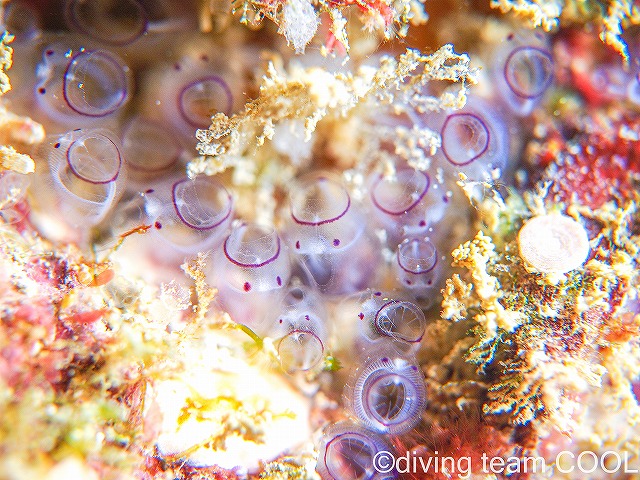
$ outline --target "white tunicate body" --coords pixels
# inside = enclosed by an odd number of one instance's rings
[[[585,228],[579,223],[567,216],[559,214],[549,214],[534,217],[525,223],[518,233],[518,243],[520,254],[524,261],[536,270],[543,273],[566,273],[582,266],[587,259],[590,251],[589,240]]]
[[[401,434],[410,430],[419,422],[426,405],[426,391],[423,376],[413,359],[390,348],[381,347],[354,372],[353,377],[345,391],[345,398],[352,416],[367,427],[384,434]]]
[[[102,129],[78,129],[55,138],[48,149],[50,180],[58,212],[65,222],[74,227],[84,227],[98,224],[114,206],[122,193],[126,183],[126,175],[125,162],[119,140],[113,133]]]
[[[426,328],[426,319],[419,306],[411,302],[377,291],[370,290],[361,293],[358,298],[354,297],[356,310],[352,310],[350,321],[357,323],[360,334],[359,344],[360,348],[365,354],[372,349],[381,341],[386,344],[392,342],[398,351],[407,352],[415,351],[419,346]]]
[[[492,181],[502,176],[508,167],[510,152],[510,131],[503,115],[495,108],[486,101],[476,97],[468,98],[467,103],[463,109],[452,112],[441,121],[440,130],[443,144],[434,157],[433,167],[442,169],[448,178],[457,180],[461,172],[471,181]]]
[[[399,244],[392,261],[392,270],[396,279],[398,287],[414,301],[424,308],[432,306],[439,293],[441,276],[444,262],[435,244],[427,237],[408,237]]]
[[[428,173],[404,167],[387,174],[373,174],[370,180],[369,197],[370,209],[373,213],[375,223],[386,231],[387,243],[393,249],[405,236],[424,234],[445,215],[448,199],[444,193],[444,189]]]
[[[51,120],[69,128],[80,127],[101,123],[118,115],[129,100],[132,86],[131,73],[128,66],[115,54],[105,50],[88,50],[82,47],[75,49],[68,45],[57,43],[46,46],[43,50],[41,62],[37,65],[34,95],[39,109]]]
[[[377,277],[377,262],[380,256],[380,247],[378,242],[368,230],[364,213],[352,199],[342,183],[330,177],[319,175],[305,179],[293,186],[290,195],[290,217],[286,226],[286,236],[287,242],[296,262],[300,265],[307,283],[317,287],[323,294],[336,295],[358,291],[371,285]]]
[[[291,372],[301,370],[308,370],[318,365],[323,357],[327,342],[327,314],[322,301],[310,288],[301,286],[291,286],[285,293],[279,305],[275,310],[276,315],[265,328],[267,334],[275,339],[282,366],[285,371]]]
[[[173,176],[168,179],[157,182],[144,195],[146,221],[151,227],[153,241],[161,243],[166,249],[163,254],[167,260],[181,261],[185,254],[194,254],[207,251],[218,247],[227,233],[233,217],[233,198],[226,188],[211,177],[201,176],[191,179],[181,176]]]
[[[514,114],[521,117],[528,116],[541,101],[553,82],[554,76],[554,70],[553,57],[549,49],[548,41],[545,35],[540,31],[509,34],[493,56],[492,76],[495,83],[494,91],[496,95],[502,102]]]
[[[235,322],[246,325],[260,333],[265,333],[266,321],[284,293],[291,274],[291,267],[287,249],[274,228],[255,224],[238,223],[232,227],[231,233],[223,242],[221,247],[216,250],[208,277],[210,283],[218,289],[218,300],[225,311],[229,313]]]

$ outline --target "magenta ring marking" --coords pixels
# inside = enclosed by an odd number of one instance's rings
[[[230,216],[232,208],[232,200],[231,196],[227,190],[216,182],[212,182],[224,189],[227,193],[228,203],[228,208],[223,218],[214,224],[209,226],[203,227],[196,226],[187,221],[182,215],[179,210],[176,199],[176,190],[179,184],[187,182],[194,181],[187,178],[178,181],[173,185],[172,190],[172,198],[175,210],[180,220],[186,225],[190,228],[201,231],[205,231],[210,230],[220,225]]]
[[[74,167],[71,161],[70,155],[70,151],[74,144],[80,140],[78,139],[74,140],[69,146],[66,151],[67,163],[73,175],[74,175],[81,180],[93,184],[98,185],[111,183],[117,179],[119,175],[122,164],[122,158],[119,150],[117,146],[111,139],[104,135],[98,134],[101,137],[109,141],[114,147],[117,153],[118,157],[118,166],[115,174],[110,178],[106,180],[102,181],[98,181],[87,178],[81,175]]]
[[[345,194],[347,198],[347,204],[344,210],[339,214],[335,217],[315,222],[301,220],[296,217],[291,209],[291,215],[293,220],[297,223],[301,225],[310,226],[319,226],[331,223],[336,221],[343,217],[348,211],[351,205],[351,201],[349,193],[343,189]]]
[[[295,329],[290,331],[284,336],[282,340],[286,337],[290,336],[291,334],[300,333],[308,334],[314,337],[320,344],[323,353],[324,351],[324,346],[322,340],[313,332],[309,330],[299,329]],[[278,351],[279,351],[281,343],[281,341],[278,346]]]
[[[410,211],[418,205],[422,200],[426,194],[430,186],[430,179],[429,175],[421,171],[415,170],[425,176],[426,182],[425,186],[423,190],[420,194],[418,198],[405,209],[400,211],[395,211],[389,210],[381,206],[375,196],[375,191],[377,187],[384,177],[380,174],[378,179],[374,185],[371,193],[371,197],[374,204],[378,209],[387,214],[397,216],[404,214]],[[400,171],[410,171],[405,169]]]
[[[374,320],[374,325],[376,330],[379,335],[390,337],[389,332],[382,330],[379,325],[379,317],[383,309],[388,307],[393,304],[401,304],[406,302],[399,301],[395,300],[391,300],[380,307],[380,308],[376,313]],[[407,342],[412,343],[417,343],[421,341],[423,337],[424,333],[420,335],[420,337],[414,340],[409,340],[401,336],[396,336],[399,338]]]
[[[120,108],[126,99],[128,93],[126,89],[127,79],[121,65],[116,59],[102,51],[92,50],[85,50],[76,54],[69,62],[66,68],[63,79],[63,96],[68,106],[76,113],[90,117],[99,118],[107,116],[113,113],[119,108]],[[81,55],[101,55],[114,65],[116,66],[120,74],[121,81],[125,86],[125,91],[120,93],[120,98],[116,104],[111,108],[100,113],[89,113],[74,105],[70,100],[67,93],[68,77],[73,64]]]
[[[434,262],[432,266],[425,270],[421,271],[415,271],[408,268],[403,265],[401,260],[400,257],[400,249],[398,249],[397,254],[397,260],[398,264],[402,270],[408,273],[418,275],[425,274],[430,272],[433,271],[436,266],[438,261],[438,257],[437,254]]]
[[[441,131],[441,137],[444,137],[444,132],[450,121],[455,117],[463,116],[464,117],[471,117],[478,121],[485,131],[487,136],[486,142],[482,150],[472,158],[465,162],[457,162],[450,157],[447,152],[443,141],[442,144],[442,152],[450,163],[456,166],[465,166],[470,164],[486,153],[489,146],[491,138],[490,131],[483,120],[478,115],[471,113],[453,113],[447,117]]]
[[[369,383],[365,391],[363,391],[364,395],[363,399],[368,398],[371,388],[388,377],[399,377],[403,380],[402,384],[404,389],[411,390],[415,395],[416,391],[408,378],[404,375],[400,373],[386,371],[388,372],[382,374]],[[397,414],[389,419],[389,423],[386,423],[380,415],[366,403],[365,409],[376,421],[385,427],[391,427],[403,422],[405,419],[400,414],[404,411],[405,405],[410,402],[405,401]]]
[[[75,27],[80,32],[90,37],[95,38],[104,43],[116,46],[122,46],[127,45],[138,39],[140,37],[147,31],[149,23],[147,13],[138,0],[132,0],[132,3],[138,11],[142,22],[140,29],[134,32],[130,35],[121,40],[95,35],[95,32],[90,31],[83,27],[75,14],[74,7],[78,2],[74,1],[68,3],[65,10],[65,16]]]
[[[268,259],[263,262],[259,263],[243,263],[238,261],[231,256],[228,251],[227,247],[227,243],[230,236],[225,239],[223,246],[223,250],[226,257],[233,264],[243,268],[259,268],[271,263],[275,261],[278,257],[281,249],[280,238],[276,235],[277,245],[277,249],[274,255]]]
[[[348,432],[337,435],[328,442],[324,455],[324,464],[331,475],[337,478],[330,468],[327,456],[329,452],[329,446],[342,438],[346,437],[348,440],[354,437],[362,442],[369,449],[371,454],[375,449],[375,445],[365,436],[356,432]]]
[[[195,128],[206,128],[210,125],[203,125],[192,120],[185,110],[182,100],[186,92],[191,88],[205,81],[211,80],[219,84],[223,89],[227,97],[227,107],[223,113],[228,116],[231,112],[233,104],[233,95],[226,81],[222,77],[215,75],[210,75],[195,80],[183,87],[177,99],[178,109],[182,118],[191,126]]]
[[[508,86],[516,96],[526,99],[533,99],[538,97],[543,94],[553,81],[553,75],[548,75],[543,84],[531,94],[517,90],[509,79],[508,70],[509,63],[513,60],[514,55],[527,50],[532,50],[542,54],[542,55],[548,59],[553,67],[553,60],[551,55],[548,50],[532,46],[522,46],[514,49],[507,58],[503,70],[503,74]]]

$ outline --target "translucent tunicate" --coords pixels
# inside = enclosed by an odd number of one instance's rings
[[[290,196],[290,219],[287,229],[287,241],[292,251],[310,277],[310,281],[324,293],[331,294],[347,293],[361,290],[375,280],[375,265],[380,248],[366,231],[366,223],[363,213],[353,202],[346,188],[338,181],[326,176],[312,176],[293,186]]]
[[[152,226],[156,234],[174,249],[184,253],[196,253],[219,246],[227,232],[233,216],[233,201],[229,192],[220,183],[209,177],[199,176],[193,179],[181,178],[158,185],[145,194],[145,209],[148,221]]]
[[[64,96],[70,108],[79,114],[94,117],[103,117],[114,112],[124,104],[128,97],[129,93],[127,74],[127,67],[115,57],[109,53],[98,51],[83,51],[74,56],[69,63],[64,76],[63,87]]]
[[[548,48],[546,38],[539,32],[531,34],[524,34],[520,35],[510,34],[496,54],[494,60],[494,76],[497,82],[496,91],[503,101],[516,115],[523,116],[529,115],[533,109],[541,100],[544,94],[552,84],[554,76],[554,65],[552,55]]]
[[[430,177],[427,173],[409,168],[401,168],[392,173],[374,175],[370,191],[370,197],[378,223],[386,230],[388,243],[395,246],[404,236],[427,232],[428,228],[441,219],[446,209],[446,202],[439,190],[435,189]]]
[[[408,344],[412,347],[417,347],[425,332],[426,322],[424,314],[418,306],[408,301],[394,298],[381,292],[369,290],[363,293],[357,301],[359,305],[355,318],[350,319],[360,325],[360,330],[363,336],[367,339],[368,343],[364,345],[365,349],[372,348],[370,342],[374,342],[380,339],[384,339]],[[406,351],[406,347],[397,347]]]
[[[381,433],[394,434],[400,434],[409,431],[419,422],[426,404],[426,391],[423,377],[417,365],[403,356],[395,354],[384,356],[384,349],[375,349],[382,354],[377,354],[367,360],[363,366],[356,373],[351,385],[346,389],[345,396],[353,415],[365,426]]]
[[[326,428],[320,443],[318,461],[316,469],[323,480],[379,480],[396,478],[395,469],[390,468],[388,473],[380,473],[382,465],[376,464],[374,459],[379,452],[393,452],[392,447],[383,437],[372,431],[347,421],[343,421]]]
[[[550,85],[553,79],[553,60],[550,51],[538,47],[522,46],[514,49],[509,55],[505,63],[504,72],[505,78],[512,92],[519,97],[526,99],[532,99],[541,96],[547,89]]]
[[[487,150],[489,146],[491,136],[488,128],[484,120],[477,115],[472,113],[455,113],[448,116],[441,131],[442,141],[442,151],[449,162],[456,166],[465,166],[470,164],[482,156]]]
[[[82,126],[89,122],[114,114],[125,105],[129,98],[131,87],[131,81],[129,69],[119,57],[107,51],[82,49],[74,54],[71,50],[59,45],[45,47],[42,61],[36,69],[37,82],[35,88],[35,95],[39,106],[52,120],[71,126]]]
[[[233,227],[231,232],[217,251],[210,271],[211,283],[218,288],[218,298],[224,308],[236,322],[248,325],[252,328],[261,331],[266,316],[278,302],[288,283],[291,271],[288,254],[277,233],[274,228],[255,224],[239,223]]]
[[[601,65],[596,67],[590,72],[591,82],[599,97],[608,100],[618,100],[625,97],[630,78],[629,74],[620,66],[612,65]]]
[[[24,218],[28,212],[28,205],[22,200],[25,198],[30,182],[29,175],[25,175],[10,171],[0,171],[0,220],[6,224],[15,224]]]
[[[462,109],[448,115],[441,129],[442,146],[441,150],[436,158],[446,171],[456,175],[460,171],[473,180],[488,180],[502,174],[508,163],[509,151],[509,132],[500,115],[486,103],[477,98],[468,99],[467,105]]]
[[[211,117],[219,113],[231,116],[241,93],[241,83],[229,68],[209,54],[202,53],[198,56],[190,55],[183,57],[180,61],[164,66],[159,70],[150,72],[141,103],[146,117],[162,122],[168,122],[174,130],[178,131],[184,141],[195,141],[195,130],[208,128],[211,124]]]
[[[186,1],[178,3],[165,1],[158,1],[150,2],[142,0],[66,0],[64,7],[65,22],[70,29],[83,34],[101,43],[118,47],[128,45],[145,36],[158,32],[165,33],[183,31],[193,24],[183,13],[192,10],[192,2]]]
[[[374,317],[373,325],[378,334],[391,338],[411,343],[416,343],[421,340],[425,329],[425,320],[424,315],[418,306],[406,301],[389,300],[379,308]]]
[[[233,97],[230,89],[226,82],[220,77],[216,75],[207,75],[209,76],[200,77],[183,86],[178,96],[179,111],[182,119],[194,128],[207,128],[211,123],[211,117],[218,112],[230,115],[233,105]]]
[[[14,205],[24,197],[30,184],[29,176],[10,171],[0,171],[0,210]]]
[[[65,221],[74,226],[94,225],[101,221],[114,205],[122,193],[126,178],[124,170],[124,162],[119,141],[115,135],[108,131],[100,129],[79,129],[67,133],[56,139],[49,152],[49,160],[51,183],[57,199],[58,207]]]
[[[142,117],[136,116],[129,121],[123,131],[122,142],[124,153],[127,159],[131,177],[136,180],[148,180],[171,171],[176,164],[181,151],[180,146],[168,130],[160,124]]]
[[[130,43],[144,34],[147,28],[147,15],[138,0],[66,0],[65,5],[65,19],[71,28],[102,42],[113,45],[122,45]]]
[[[405,239],[402,243],[398,245],[393,263],[393,270],[400,287],[425,309],[431,306],[438,292],[438,284],[442,263],[439,258],[438,250],[433,242],[428,237],[414,237]]]
[[[326,311],[320,299],[308,288],[300,286],[293,286],[288,289],[283,298],[279,308],[277,316],[268,330],[270,336],[276,339],[276,345],[283,369],[288,372],[300,370],[308,370],[319,364],[323,357],[327,340],[326,317]]]

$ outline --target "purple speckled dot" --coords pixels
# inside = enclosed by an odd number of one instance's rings
[[[249,282],[245,282],[243,286],[243,288],[245,292],[249,292],[251,289],[251,284]]]
[[[361,311],[358,315],[359,319],[362,320],[364,319],[364,315]]]
[[[162,228],[162,224],[158,221],[156,221],[154,225],[156,229],[160,229]]]
[[[300,242],[298,241],[296,241],[295,245],[296,249],[300,249]]]
[[[44,87],[40,87],[38,90],[38,93],[43,95],[44,94],[46,93],[46,89]]]
[[[55,144],[54,147],[55,148],[57,149],[60,148],[61,144],[59,142]]]
[[[310,319],[309,315],[305,315],[305,318],[308,322]]]
[[[380,291],[374,293],[376,294],[373,295],[377,296],[381,296],[382,294],[382,292],[378,292]]]
[[[154,192],[155,190],[150,188],[151,189],[147,189],[145,192],[145,194],[149,194]]]
[[[340,240],[336,238],[336,239],[333,240],[333,245],[336,247],[340,245]]]
[[[280,276],[278,276],[276,277],[276,281],[278,285],[278,286],[282,286],[282,281]]]
[[[48,50],[45,52],[46,56],[50,56],[54,54],[54,50],[48,49],[50,50]]]
[[[281,319],[279,319],[279,323],[282,324],[283,322],[283,320]]]
[[[426,222],[425,220],[421,220],[419,223],[419,226],[422,227],[426,226]]]

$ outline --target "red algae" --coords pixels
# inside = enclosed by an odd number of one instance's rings
[[[551,182],[550,193],[555,202],[576,203],[596,209],[613,200],[621,204],[632,199],[640,176],[640,139],[637,132],[640,131],[640,117],[633,115],[625,115],[614,120],[605,117],[604,113],[594,112],[593,116],[581,118],[559,127],[554,127],[547,133],[548,139],[530,146],[531,155],[529,161],[535,165],[547,166],[547,170],[542,176],[542,180]],[[564,139],[561,130],[571,132],[570,139]]]

